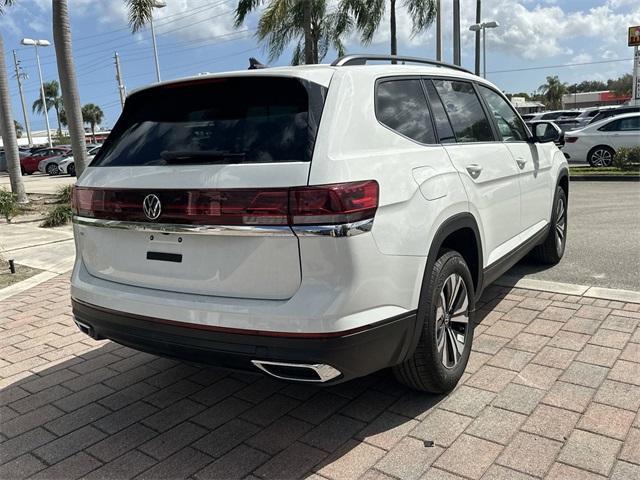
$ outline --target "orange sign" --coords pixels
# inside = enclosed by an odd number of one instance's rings
[[[628,45],[631,46],[640,46],[640,26],[632,26],[634,27],[629,27],[628,34]]]

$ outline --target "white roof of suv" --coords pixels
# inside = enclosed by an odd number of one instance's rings
[[[302,78],[319,84],[328,87],[332,76],[337,71],[357,71],[374,79],[382,76],[407,75],[453,76],[457,78],[464,78],[488,84],[492,83],[457,66],[444,64],[438,65],[436,61],[434,64],[384,64],[336,65],[322,64],[293,66],[271,67],[262,69],[244,70],[190,76],[149,85],[131,91],[130,94],[164,85],[169,85],[189,81],[201,81],[212,78],[243,76],[281,76]],[[397,58],[399,62],[403,61],[401,56]],[[390,56],[383,59],[391,59]]]

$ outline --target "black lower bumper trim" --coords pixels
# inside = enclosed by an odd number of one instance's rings
[[[343,375],[326,383],[332,384],[362,376],[402,362],[408,356],[416,321],[415,311],[372,324],[370,328],[324,338],[306,338],[269,336],[197,329],[148,317],[124,313],[86,304],[72,298],[73,314],[81,330],[96,339],[109,339],[138,350],[169,357],[243,370],[259,371],[250,361],[255,360],[310,364],[327,364],[339,370]]]

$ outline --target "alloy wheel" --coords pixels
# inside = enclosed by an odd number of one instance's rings
[[[455,367],[459,362],[463,354],[467,337],[469,317],[468,307],[469,303],[468,293],[465,282],[459,274],[453,272],[445,281],[441,290],[436,311],[436,335],[437,349],[443,365],[450,369]]]
[[[555,232],[556,246],[558,254],[561,254],[563,250],[566,234],[566,209],[564,199],[559,197],[558,202],[556,209]]]
[[[610,150],[604,149],[599,149],[594,151],[592,155],[592,162],[594,166],[611,166],[612,162],[612,154]]]

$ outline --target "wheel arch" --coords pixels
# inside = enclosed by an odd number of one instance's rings
[[[443,222],[438,229],[430,245],[420,290],[420,299],[428,287],[431,273],[438,258],[443,249],[450,249],[458,251],[463,257],[469,268],[474,285],[474,297],[477,302],[482,293],[483,287],[483,258],[481,238],[477,222],[474,216],[469,211],[453,215]],[[422,311],[419,301],[412,343],[408,351],[408,357],[412,355],[420,338],[423,328],[426,312]],[[474,312],[470,312],[470,317],[474,318]]]

